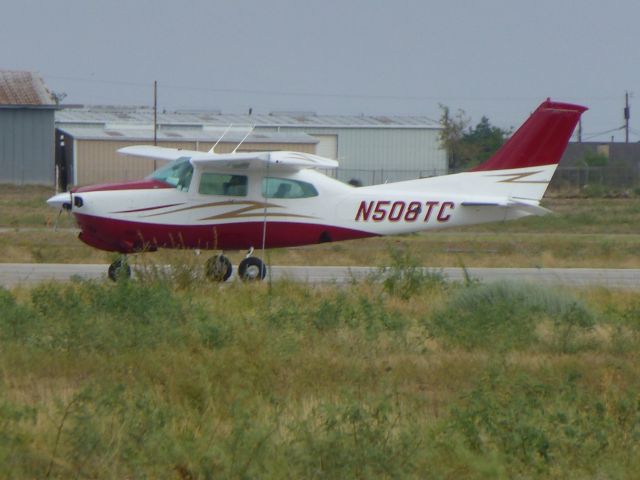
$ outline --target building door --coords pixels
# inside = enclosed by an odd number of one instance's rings
[[[313,134],[311,135],[319,140],[316,149],[316,154],[324,157],[337,160],[338,154],[338,142],[337,135],[323,135]]]

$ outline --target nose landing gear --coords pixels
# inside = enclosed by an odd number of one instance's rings
[[[115,282],[122,279],[129,279],[131,276],[131,268],[127,260],[126,256],[122,256],[113,262],[112,262],[108,269],[108,278]]]

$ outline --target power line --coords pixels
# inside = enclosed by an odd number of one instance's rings
[[[390,95],[368,94],[337,92],[329,93],[284,91],[280,90],[228,88],[218,88],[189,85],[169,84],[162,83],[162,88],[172,90],[195,91],[217,93],[251,95],[264,95],[290,97],[359,99],[376,100],[423,101],[432,101],[437,102],[446,101],[471,102],[480,101],[503,102],[537,101],[539,97],[458,97],[423,95]],[[105,85],[114,85],[147,89],[151,87],[149,83],[120,80],[108,80],[96,78],[50,75],[44,75],[49,79]],[[624,130],[628,125],[604,131],[587,134],[583,134],[583,140],[588,140],[606,134]],[[615,97],[603,96],[601,97],[589,97],[589,102],[604,101],[611,101],[616,99]],[[583,101],[578,98],[568,99],[570,101]]]
[[[538,101],[540,97],[497,97],[493,96],[483,97],[461,97],[422,95],[393,95],[367,94],[340,92],[329,92],[325,93],[313,92],[298,92],[278,90],[227,88],[215,88],[190,85],[170,84],[163,83],[161,88],[166,89],[219,93],[253,95],[270,95],[290,97],[329,98],[343,98],[364,99],[430,101],[465,101],[469,102],[482,101],[505,102]],[[50,79],[110,85],[149,88],[149,83],[115,80],[107,80],[94,78],[46,75]],[[590,97],[589,101],[612,101],[615,97]],[[567,100],[576,101],[582,101],[576,98]]]
[[[595,133],[591,133],[584,136],[583,140],[588,140],[595,137],[610,133],[613,133],[624,129],[625,128],[624,124],[623,126],[616,128],[608,130]]]

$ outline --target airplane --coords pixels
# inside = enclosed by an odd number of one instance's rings
[[[238,266],[238,276],[244,280],[263,280],[268,269],[261,259],[252,254],[258,249],[289,247],[407,233],[514,219],[530,215],[542,215],[549,212],[540,203],[575,127],[586,107],[546,99],[493,156],[470,171],[433,177],[361,187],[345,184],[317,170],[337,168],[338,161],[311,154],[285,151],[223,154],[141,145],[119,149],[120,154],[168,161],[164,165],[143,180],[79,187],[46,200],[49,205],[72,212],[80,229],[79,239],[92,247],[122,255],[109,266],[108,275],[112,280],[132,274],[125,255],[171,248],[221,251],[205,261],[205,275],[212,280],[227,281],[234,269],[223,251],[247,249],[248,253]]]

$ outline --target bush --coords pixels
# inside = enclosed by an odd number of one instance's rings
[[[364,331],[371,339],[382,331],[401,332],[407,327],[408,321],[403,314],[389,307],[382,296],[377,294],[372,298],[368,295],[358,292],[357,288],[333,290],[330,294],[312,298],[308,293],[300,293],[300,302],[289,298],[287,302],[282,302],[275,298],[266,315],[267,322],[274,328],[290,328],[299,332],[311,326],[320,333],[343,329]]]
[[[335,296],[321,300],[317,310],[313,307],[309,315],[312,324],[320,331],[332,330],[337,328],[362,329],[372,338],[382,331],[402,331],[407,325],[407,320],[398,312],[390,310],[379,296],[373,300],[362,294],[350,297],[344,292],[338,292]]]
[[[546,318],[552,319],[555,331],[554,339],[559,349],[564,350],[571,347],[578,329],[590,328],[595,324],[594,316],[583,303],[569,294],[560,292],[548,287],[523,283],[496,282],[496,283],[474,285],[460,289],[451,296],[445,306],[436,312],[432,318],[426,321],[426,327],[432,335],[448,344],[468,349],[479,348],[490,350],[510,350],[529,347],[539,340],[535,328]]]
[[[582,195],[587,198],[603,198],[608,195],[608,190],[604,185],[600,184],[587,184],[582,187],[581,190]]]
[[[607,155],[603,153],[592,151],[587,151],[583,157],[583,162],[586,166],[593,167],[606,167],[608,163],[609,159]]]
[[[187,298],[179,297],[164,283],[144,283],[126,281],[115,283],[80,282],[73,284],[41,284],[31,291],[31,304],[35,314],[30,320],[28,330],[23,333],[22,341],[48,348],[66,350],[114,350],[149,347],[168,342],[181,342],[192,333],[184,326],[192,321],[195,326],[209,321],[201,308],[196,304],[192,305]],[[45,319],[48,326],[46,331],[38,326],[38,319]]]
[[[401,415],[387,399],[370,402],[346,400],[342,402],[324,403],[314,408],[304,420],[290,426],[292,441],[288,447],[287,457],[296,476],[303,478],[401,478],[411,473],[413,469],[412,459],[421,446],[422,432],[416,427],[410,426],[400,433],[395,431]]]
[[[35,320],[33,311],[27,307],[17,304],[16,300],[12,293],[1,287],[0,288],[0,339],[5,340],[14,340],[24,338],[29,330],[31,323]]]

